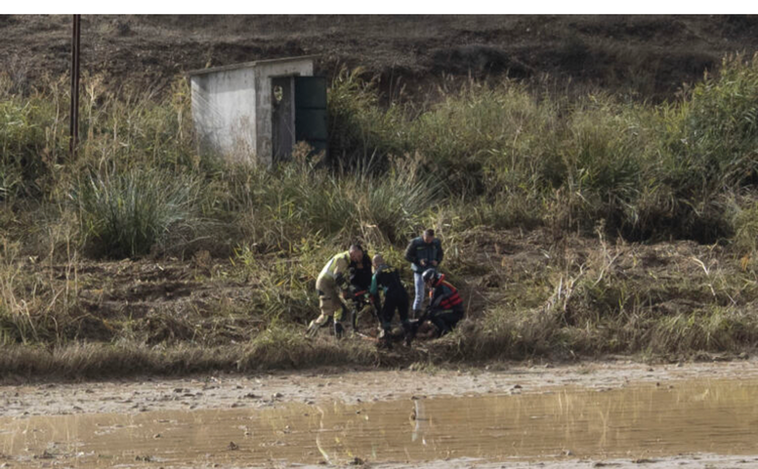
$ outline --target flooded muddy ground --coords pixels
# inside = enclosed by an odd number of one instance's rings
[[[242,377],[197,377],[193,379],[71,384],[9,385],[0,388],[0,465],[7,467],[236,467],[368,463],[375,467],[425,464],[430,467],[491,467],[531,465],[536,461],[548,467],[624,465],[721,467],[727,465],[746,467],[758,466],[758,420],[758,370],[753,359],[734,362],[655,366],[617,362],[591,363],[567,366],[515,366],[497,370],[419,372],[407,371],[363,371],[301,375],[289,373]]]

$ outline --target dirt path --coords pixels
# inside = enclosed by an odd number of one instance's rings
[[[324,370],[320,372],[289,372],[244,376],[232,375],[200,376],[178,379],[152,379],[64,384],[8,385],[0,387],[0,417],[18,417],[38,415],[64,415],[84,413],[133,413],[161,410],[216,409],[246,407],[274,407],[292,402],[313,403],[340,401],[347,403],[405,399],[415,396],[427,397],[514,393],[539,393],[565,386],[612,389],[638,383],[660,382],[669,385],[676,380],[691,379],[758,378],[758,359],[725,362],[649,365],[622,361],[591,362],[569,365],[501,365],[480,369],[456,371],[444,370],[408,371]]]

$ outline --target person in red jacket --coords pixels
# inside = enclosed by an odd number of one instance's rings
[[[436,269],[427,269],[422,275],[424,281],[430,292],[429,296],[430,300],[426,316],[438,330],[438,337],[449,333],[463,317],[464,313],[463,301],[455,287],[445,280],[445,275],[438,273]]]

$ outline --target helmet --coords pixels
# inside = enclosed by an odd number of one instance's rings
[[[436,280],[440,277],[439,276],[435,268],[429,268],[423,272],[422,276],[423,282],[427,283],[432,280]]]

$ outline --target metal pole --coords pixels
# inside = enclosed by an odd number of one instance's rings
[[[73,15],[72,55],[71,77],[70,124],[70,154],[72,158],[75,157],[78,143],[78,112],[79,108],[80,56],[80,15]]]

